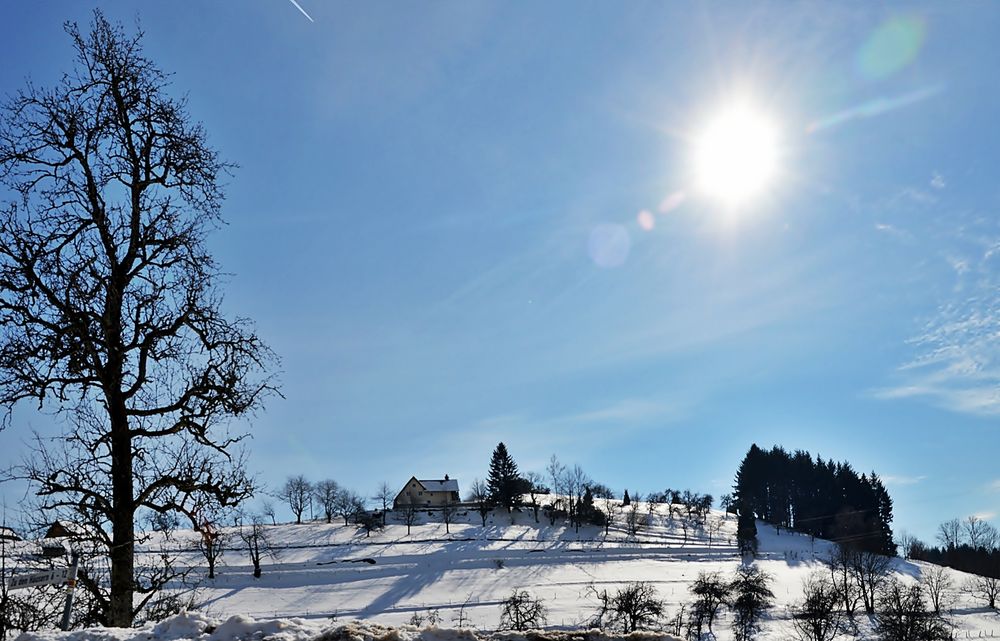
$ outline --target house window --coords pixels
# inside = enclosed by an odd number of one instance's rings
[[[423,492],[421,491],[417,493],[419,494],[417,495],[422,496],[423,494]]]

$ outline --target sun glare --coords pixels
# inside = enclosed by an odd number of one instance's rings
[[[778,139],[776,129],[767,117],[747,105],[735,105],[717,114],[695,140],[695,153],[694,164],[696,183],[699,191],[732,207],[744,205],[757,196],[772,182],[778,166]]]

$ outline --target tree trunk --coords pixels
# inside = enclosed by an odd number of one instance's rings
[[[124,405],[117,391],[109,397],[109,410],[112,428],[112,475],[114,512],[112,516],[112,546],[110,552],[111,569],[110,612],[108,624],[114,627],[131,627],[133,620],[134,542],[134,521],[133,452]]]

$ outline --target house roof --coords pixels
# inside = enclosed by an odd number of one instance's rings
[[[12,529],[8,527],[4,527],[0,526],[0,538],[5,538],[11,540],[20,540],[20,536]]]
[[[446,491],[451,492],[459,492],[458,480],[453,479],[429,480],[418,479],[419,483],[424,486],[426,490],[442,492]]]

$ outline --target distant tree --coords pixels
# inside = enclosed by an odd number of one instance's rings
[[[636,493],[633,500],[628,504],[628,508],[625,513],[626,532],[631,536],[636,536],[646,523],[643,515],[640,511],[641,494]]]
[[[565,465],[558,460],[555,454],[552,454],[546,468],[546,472],[550,478],[552,492],[559,496],[567,495],[566,484],[566,475],[567,471]]]
[[[381,505],[382,515],[381,515],[383,527],[386,524],[386,514],[395,497],[395,493],[393,489],[387,482],[383,481],[379,486],[375,494],[372,498],[376,503]]]
[[[501,602],[500,630],[511,630],[520,632],[545,627],[547,611],[542,600],[533,596],[525,590],[516,590],[507,598]]]
[[[382,516],[371,512],[362,510],[354,515],[355,522],[364,530],[367,539],[372,532],[381,531],[384,527]]]
[[[524,480],[526,484],[535,523],[539,523],[539,512],[540,508],[539,495],[547,493],[547,489],[544,485],[544,479],[540,473],[528,471],[525,475]]]
[[[325,480],[316,483],[312,490],[317,503],[323,511],[327,523],[331,523],[333,518],[337,513],[337,500],[341,490],[336,481],[330,480]]]
[[[289,507],[296,518],[296,524],[302,524],[302,516],[308,507],[312,494],[312,485],[304,476],[299,475],[289,477],[279,492],[279,498],[283,500]]]
[[[626,487],[624,491],[622,502],[622,506],[627,506],[631,505],[632,501],[629,492]]]
[[[487,483],[491,502],[500,507],[504,507],[510,512],[521,496],[518,491],[520,477],[517,466],[503,442],[500,442],[493,452],[489,468]]]
[[[879,638],[885,641],[948,641],[953,639],[951,631],[940,616],[928,610],[924,601],[921,585],[905,585],[897,579],[892,579],[881,587],[878,598],[878,607],[874,619]]]
[[[989,523],[977,516],[973,515],[968,517],[963,523],[963,530],[965,539],[972,548],[976,550],[983,550],[992,551],[997,547],[998,539],[998,534],[996,528]]]
[[[896,537],[897,549],[900,556],[905,559],[910,559],[913,548],[918,541],[917,537],[904,530],[902,530],[897,533]]]
[[[984,601],[990,609],[997,609],[997,604],[998,596],[1000,596],[1000,577],[996,576],[973,575],[965,584],[965,592],[974,599]]]
[[[262,574],[261,567],[261,562],[264,555],[274,554],[263,518],[259,515],[252,515],[248,524],[240,526],[238,534],[246,549],[253,566],[253,578],[260,578]]]
[[[705,530],[708,535],[708,541],[709,547],[711,547],[716,537],[723,527],[725,516],[721,519],[709,519],[706,524]]]
[[[854,573],[854,558],[855,550],[848,545],[836,545],[831,551],[829,561],[830,574],[831,580],[837,593],[841,598],[844,613],[849,617],[853,617],[860,599],[860,591]]]
[[[400,510],[403,520],[403,521],[407,528],[407,536],[410,535],[412,526],[417,523],[419,515],[419,510],[417,506],[411,502],[407,502],[402,505]]]
[[[270,500],[265,499],[262,503],[261,511],[263,516],[267,517],[271,522],[272,526],[276,525],[276,512],[275,508],[274,503]]]
[[[757,545],[757,531],[756,522],[753,513],[741,506],[738,516],[737,525],[737,541],[741,554],[746,555],[756,555]]]
[[[736,504],[732,495],[732,494],[728,493],[721,495],[719,504],[724,511],[725,515],[732,513],[736,506]]]
[[[931,602],[934,612],[940,614],[942,610],[949,605],[951,598],[951,592],[954,586],[949,570],[941,566],[923,566],[921,570],[920,583]]]
[[[736,575],[729,585],[730,599],[729,603],[734,615],[732,628],[735,641],[749,641],[755,637],[760,630],[760,622],[763,615],[773,605],[774,595],[769,586],[772,579],[755,565],[742,565],[736,569]]]
[[[576,531],[579,532],[579,529],[583,522],[583,515],[579,509],[583,496],[591,482],[587,475],[579,464],[574,464],[573,467],[568,469],[565,476],[569,502],[569,514]]]
[[[800,641],[833,641],[843,631],[845,614],[842,609],[843,598],[832,579],[822,571],[814,571],[805,580],[803,586],[803,601],[792,607],[792,623]]]
[[[446,533],[450,533],[450,525],[454,518],[457,512],[457,504],[448,499],[446,499],[444,503],[441,505],[440,510],[442,516],[442,520],[446,526]]]
[[[198,548],[202,555],[206,560],[208,567],[208,579],[215,579],[215,571],[217,563],[222,557],[229,544],[230,536],[217,525],[211,522],[205,521],[199,525],[198,530],[199,535],[198,540]]]
[[[479,479],[475,479],[472,484],[469,497],[469,501],[475,504],[476,509],[481,518],[483,527],[485,528],[491,505],[489,489],[485,483]]]
[[[606,538],[608,536],[610,525],[612,525],[615,519],[618,507],[618,502],[612,490],[605,486],[600,486],[595,493],[595,497],[600,499],[604,515],[604,523],[605,527],[604,532]]]
[[[951,519],[940,524],[938,528],[937,538],[943,548],[952,549],[958,547],[962,541],[962,523],[957,519]]]
[[[364,511],[365,507],[363,498],[355,492],[342,487],[336,496],[334,506],[337,515],[344,519],[345,526],[350,525],[350,519],[359,513]]]
[[[861,598],[867,614],[871,615],[875,613],[875,608],[878,595],[880,589],[887,579],[892,559],[884,555],[865,550],[854,550],[850,556],[852,575],[858,587]]]

